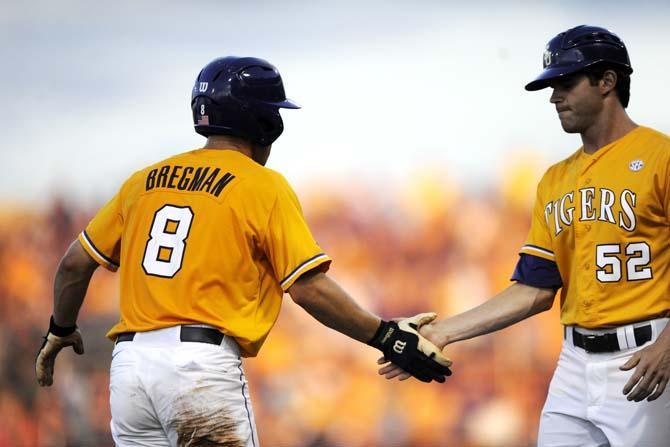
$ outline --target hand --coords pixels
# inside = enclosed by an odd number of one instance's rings
[[[429,320],[418,326],[419,333],[438,348],[443,348],[448,342],[447,336],[443,336],[443,331],[441,331],[436,322],[430,322],[433,320]],[[392,363],[384,357],[380,357],[377,362],[378,365],[385,365],[378,370],[378,375],[384,375],[387,380],[390,380],[396,378],[401,382],[413,376],[398,366]],[[399,319],[393,321],[401,321]]]
[[[620,370],[626,371],[636,367],[634,373],[623,389],[623,393],[629,401],[639,402],[647,398],[648,401],[653,401],[662,395],[670,378],[670,343],[667,337],[659,339],[649,346],[635,353],[625,364],[620,367]]]
[[[424,382],[435,380],[443,384],[446,376],[452,375],[449,366],[453,363],[443,356],[439,349],[424,337],[418,333],[418,328],[436,319],[436,313],[425,313],[399,321],[383,322],[370,344],[385,353],[380,362],[392,362],[394,363],[383,368],[393,368],[397,370],[397,375],[403,374],[401,381],[413,376]]]
[[[80,355],[84,353],[83,341],[80,332],[75,326],[68,328],[59,327],[54,322],[52,317],[50,323],[49,331],[44,338],[44,342],[41,347],[36,359],[35,366],[35,370],[38,383],[41,386],[51,386],[53,382],[53,376],[55,360],[59,352],[65,347],[72,346],[74,351]]]

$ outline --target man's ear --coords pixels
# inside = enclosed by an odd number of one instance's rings
[[[606,70],[603,75],[602,79],[599,82],[599,88],[602,95],[605,96],[615,89],[616,85],[618,81],[618,76],[614,70]]]

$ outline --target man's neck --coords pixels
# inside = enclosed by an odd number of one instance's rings
[[[206,143],[203,147],[203,149],[221,150],[231,150],[239,152],[251,158],[252,156],[252,148],[249,142],[241,138],[225,135],[213,135],[208,137]]]
[[[581,133],[584,151],[591,155],[601,148],[624,136],[637,127],[637,124],[633,122],[622,107],[614,107],[608,110],[606,108],[600,115],[597,121],[585,131]]]

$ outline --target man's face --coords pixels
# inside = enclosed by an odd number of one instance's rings
[[[568,133],[582,133],[588,129],[595,121],[598,115],[603,108],[603,97],[600,92],[598,85],[591,85],[588,77],[583,74],[573,74],[551,81],[550,86],[553,90],[550,101],[555,106],[564,131]]]

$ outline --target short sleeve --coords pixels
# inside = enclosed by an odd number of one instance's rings
[[[562,287],[563,284],[558,267],[556,263],[537,256],[521,253],[520,257],[513,274],[510,280],[534,287],[552,289],[556,290]]]
[[[520,253],[524,253],[546,259],[546,260],[555,261],[555,256],[552,245],[552,240],[545,213],[545,204],[541,197],[541,193],[542,181],[538,186],[538,191],[531,218],[531,225],[529,233],[525,243],[521,248]]]
[[[329,268],[331,260],[316,243],[306,222],[299,202],[294,192],[286,182],[282,182],[278,187],[276,199],[270,213],[267,230],[264,242],[264,250],[280,283],[281,288],[285,291],[304,273],[315,268],[325,271]]]
[[[106,205],[101,208],[82,233],[78,237],[79,241],[88,254],[98,263],[109,270],[116,271],[119,267],[120,252],[123,223],[121,195],[119,191]]]

